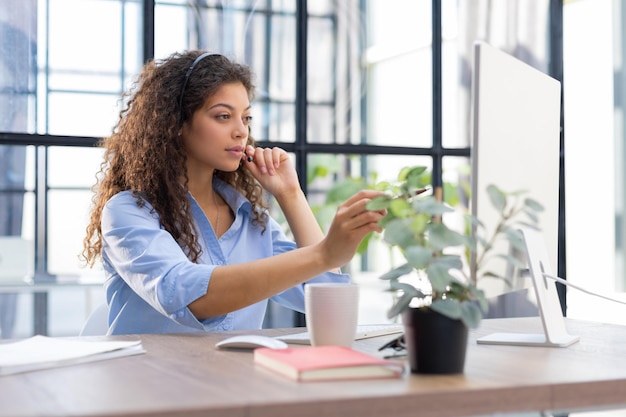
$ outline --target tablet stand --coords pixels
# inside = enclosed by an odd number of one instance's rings
[[[544,334],[506,333],[494,333],[477,339],[477,343],[482,344],[533,346],[566,347],[578,341],[579,337],[568,334],[566,329],[555,283],[547,279],[544,274],[552,275],[544,242],[540,233],[534,230],[526,228],[520,230],[525,244],[530,276],[533,282],[538,308],[544,330]]]

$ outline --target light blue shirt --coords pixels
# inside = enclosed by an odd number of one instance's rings
[[[234,222],[228,231],[218,240],[209,221],[193,197],[189,195],[193,215],[203,252],[197,264],[190,261],[170,234],[161,226],[157,213],[151,213],[152,207],[146,202],[145,207],[139,207],[129,191],[120,192],[109,200],[103,209],[102,218],[103,247],[102,252],[103,264],[106,275],[105,289],[109,310],[109,334],[163,333],[205,331],[217,331],[261,328],[268,302],[265,300],[228,314],[199,321],[191,312],[187,305],[205,294],[215,266],[253,261],[296,249],[296,245],[286,237],[279,224],[270,217],[264,234],[260,226],[252,225],[252,207],[249,201],[232,187],[216,179],[213,185],[230,207],[235,216]],[[304,286],[301,284],[276,295],[271,298],[282,306],[304,313]],[[328,272],[310,280],[316,282],[349,282],[349,275]]]

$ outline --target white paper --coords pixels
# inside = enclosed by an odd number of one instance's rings
[[[94,341],[64,338],[56,338],[37,335],[30,338],[16,342],[0,344],[0,375],[5,375],[35,370],[101,360],[145,353],[140,340],[134,341]]]

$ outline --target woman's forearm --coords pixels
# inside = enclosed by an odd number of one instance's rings
[[[259,302],[316,276],[332,268],[321,254],[320,245],[312,245],[267,258],[247,263],[228,265],[218,267],[214,270],[205,295],[188,305],[192,312],[198,319],[203,319],[222,315]]]
[[[298,247],[303,247],[318,243],[325,237],[316,219],[302,190],[298,189],[297,191],[289,195],[276,197],[278,203],[284,215]]]

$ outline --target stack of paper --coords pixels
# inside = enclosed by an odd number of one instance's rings
[[[97,341],[63,338],[56,338],[37,335],[27,339],[10,343],[0,344],[0,375],[6,375],[30,371],[77,364],[145,353],[140,341]]]

